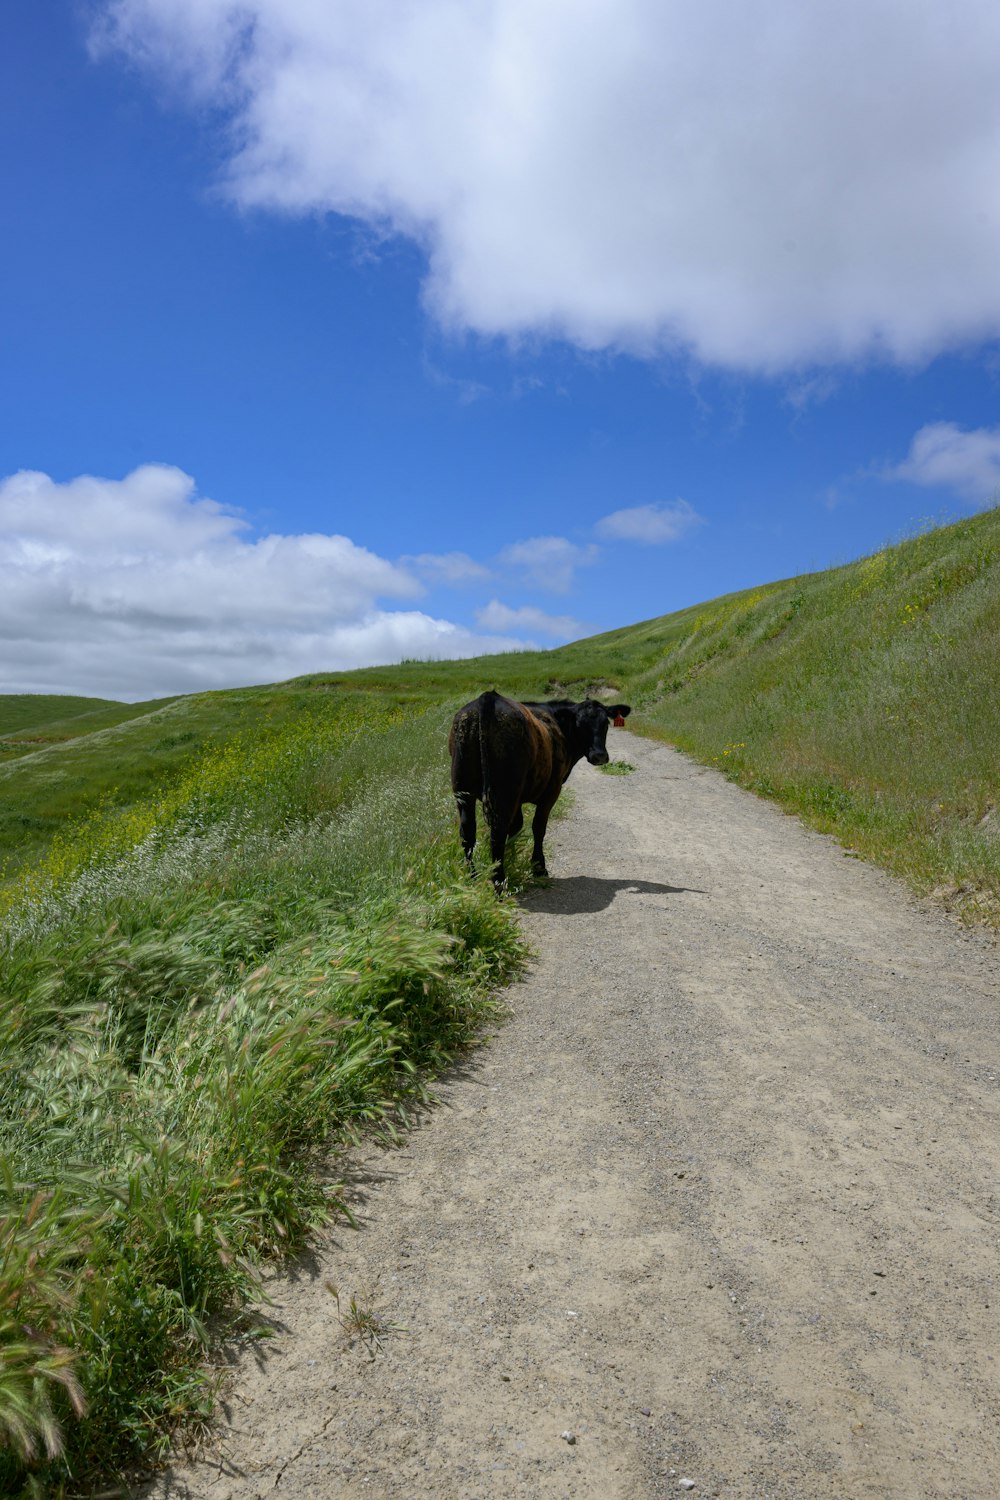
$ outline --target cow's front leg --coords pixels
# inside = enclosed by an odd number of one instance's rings
[[[549,817],[555,798],[550,801],[540,802],[537,806],[532,825],[533,839],[532,867],[535,874],[539,876],[548,876],[544,854],[543,843]]]

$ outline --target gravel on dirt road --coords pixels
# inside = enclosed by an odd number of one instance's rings
[[[619,733],[610,747],[636,765],[634,775],[606,777],[584,765],[575,772],[576,808],[550,837],[551,885],[525,898],[524,927],[538,955],[527,978],[509,991],[510,1021],[438,1086],[442,1104],[393,1151],[368,1148],[352,1166],[359,1231],[338,1227],[294,1273],[270,1281],[275,1336],[241,1357],[219,1427],[199,1460],[161,1475],[145,1494],[186,1500],[376,1496],[394,1500],[651,1499],[685,1493],[736,1500],[824,1500],[828,1497],[993,1500],[1000,1494],[997,953],[988,938],[965,933],[831,841],[662,745]],[[369,1334],[350,1324],[352,1296]]]

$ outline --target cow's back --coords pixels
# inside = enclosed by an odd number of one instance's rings
[[[553,752],[551,727],[524,705],[491,690],[457,711],[448,737],[452,766],[452,784],[454,792],[516,806],[523,801],[533,802],[545,794],[553,775]]]

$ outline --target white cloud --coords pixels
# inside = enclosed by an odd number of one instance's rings
[[[494,598],[484,607],[476,611],[476,618],[479,625],[489,631],[529,631],[565,641],[580,637],[584,632],[584,627],[573,617],[551,615],[534,606],[511,607]]]
[[[703,522],[702,518],[686,500],[679,499],[672,504],[652,504],[618,510],[600,519],[595,526],[596,533],[604,538],[630,540],[648,544],[661,544],[676,541]]]
[[[512,638],[481,635],[416,610],[386,611],[380,601],[414,601],[424,590],[412,573],[336,534],[270,535],[254,540],[242,515],[195,494],[194,481],[175,467],[148,465],[118,481],[85,476],[60,484],[40,472],[21,472],[0,482],[0,656],[7,665],[0,692],[60,691],[132,698],[276,680],[301,673],[399,660],[403,656],[453,657],[516,648],[522,643]]]
[[[883,472],[883,477],[890,480],[901,480],[924,486],[950,490],[972,504],[983,504],[1000,492],[1000,427],[964,430],[949,421],[927,424],[914,435],[907,460]]]
[[[501,563],[520,569],[531,583],[554,592],[565,593],[572,587],[576,569],[596,562],[600,554],[598,547],[592,544],[580,546],[563,537],[548,536],[528,539],[506,547],[498,556]]]
[[[104,41],[213,106],[227,108],[228,188],[237,202],[297,213],[332,210],[419,240],[429,253],[428,303],[443,322],[492,334],[560,335],[588,348],[619,347],[642,353],[682,348],[708,363],[764,371],[870,356],[919,361],[960,342],[1000,335],[1000,88],[1000,9],[993,0],[875,0],[845,8],[841,0],[772,0],[765,6],[726,0],[423,0],[121,0],[104,0]]]

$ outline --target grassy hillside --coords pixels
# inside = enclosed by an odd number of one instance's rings
[[[970,918],[1000,919],[997,660],[1000,655],[1000,511],[993,510],[913,538],[849,566],[770,584],[549,651],[318,674],[275,686],[205,694],[142,705],[121,705],[77,724],[72,744],[52,745],[4,769],[0,740],[0,865],[9,875],[41,854],[56,831],[98,807],[128,806],[170,784],[207,749],[254,723],[281,724],[308,713],[315,698],[371,694],[402,710],[463,701],[490,685],[521,697],[586,693],[607,686],[628,695],[636,708],[629,728],[668,739],[754,790],[773,797],[910,881],[916,891],[939,890]]]
[[[0,740],[0,869],[10,876],[42,855],[53,837],[73,821],[92,815],[98,809],[125,808],[160,793],[201,756],[254,724],[274,726],[292,719],[315,694],[290,687],[238,690],[161,699],[131,705],[119,704],[77,717],[54,720],[46,732],[48,744],[17,744],[18,757],[6,763]]]
[[[39,734],[54,720],[70,719],[90,712],[124,706],[110,700],[62,695],[22,694],[0,696],[0,739],[14,735],[23,735],[26,739]]]
[[[904,542],[850,566],[734,595],[672,618],[670,640],[660,638],[656,661],[629,675],[642,731],[664,736],[747,786],[780,801],[857,851],[902,875],[917,892],[937,891],[969,919],[1000,923],[1000,699],[996,682],[1000,648],[1000,512],[996,510]]]
[[[456,664],[410,664],[397,668],[332,676],[320,674],[272,686],[213,692],[111,708],[70,719],[55,720],[46,731],[47,743],[17,741],[9,758],[0,739],[0,877],[9,879],[42,856],[53,837],[73,822],[104,810],[124,809],[162,793],[204,754],[240,734],[308,720],[320,704],[358,699],[363,706],[372,693],[389,706],[404,709],[426,708],[465,690],[478,694],[485,674],[496,673],[499,665],[508,690],[538,695],[549,685],[548,652]]]

